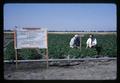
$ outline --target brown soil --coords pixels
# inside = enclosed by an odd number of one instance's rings
[[[46,65],[45,63],[37,62],[21,63],[18,64],[18,69],[15,69],[15,64],[11,63],[5,63],[4,66],[4,79],[9,80],[113,80],[117,78],[116,74],[117,72],[117,65],[116,60],[111,60],[107,61],[103,60],[104,61],[87,61],[79,62],[79,65],[78,62],[74,62],[74,64],[72,65],[64,65],[60,66],[62,65],[55,66],[49,65],[48,69],[47,67],[46,69]],[[76,63],[78,64],[75,64]]]

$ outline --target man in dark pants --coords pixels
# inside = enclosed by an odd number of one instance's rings
[[[80,46],[80,38],[81,37],[77,36],[74,42],[76,48],[79,48]]]
[[[73,48],[79,48],[80,46],[80,39],[79,35],[76,34],[72,39],[71,37],[70,43],[70,47]]]
[[[86,43],[87,44],[86,48],[95,48],[97,52],[97,57],[98,57],[101,51],[102,47],[101,47],[97,45],[97,41],[95,37],[91,34],[90,34],[88,39]]]

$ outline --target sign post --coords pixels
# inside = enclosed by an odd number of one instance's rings
[[[14,46],[15,50],[16,64],[16,69],[17,67],[17,49],[28,48],[41,49],[45,48],[46,50],[46,54],[45,52],[46,56],[45,54],[47,62],[47,69],[48,67],[48,46],[47,33],[47,29],[39,28],[23,28],[21,29],[16,29],[14,35]]]
[[[16,66],[16,70],[18,66],[17,58],[17,54],[16,43],[16,30],[14,33],[14,42],[15,54]]]
[[[80,53],[82,50],[82,44],[81,46],[82,41],[82,37],[84,37],[84,35],[80,35]]]

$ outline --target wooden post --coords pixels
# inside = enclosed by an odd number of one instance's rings
[[[18,66],[17,58],[17,54],[16,43],[16,32],[14,32],[14,45],[15,53],[16,65],[16,70]]]
[[[80,53],[81,51],[81,47],[82,37],[80,35]]]
[[[48,69],[48,47],[46,50],[46,66]]]
[[[84,37],[84,35],[80,35],[80,51],[82,51],[82,37]]]
[[[48,69],[48,34],[47,32],[46,34],[46,47],[47,45],[46,52],[46,63],[47,65],[46,65]]]
[[[18,68],[18,64],[17,57],[17,49],[15,49],[15,53],[16,65],[16,70]]]

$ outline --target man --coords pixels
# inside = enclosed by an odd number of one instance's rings
[[[89,35],[89,37],[86,43],[87,44],[86,48],[91,48],[96,47],[97,43],[96,37],[95,39],[93,35]]]
[[[100,57],[99,54],[101,53],[102,47],[103,46],[98,46],[97,43],[96,37],[95,39],[93,35],[90,35],[86,43],[87,44],[86,48],[95,48],[97,52],[96,58]]]
[[[71,37],[70,43],[69,43],[71,48],[75,48],[73,47],[77,48],[75,47],[79,48],[80,44],[80,40],[79,35],[76,34],[72,39]]]

